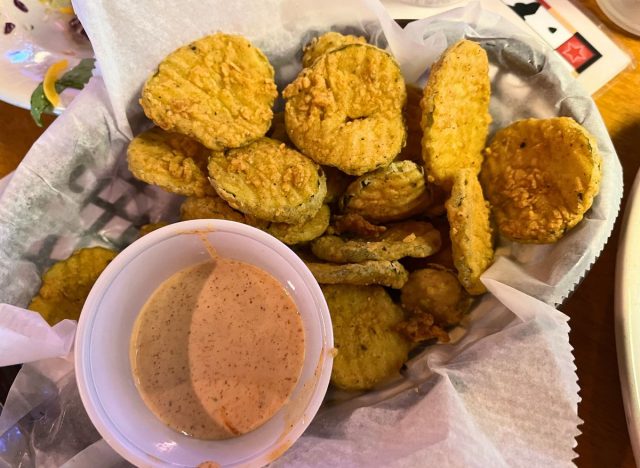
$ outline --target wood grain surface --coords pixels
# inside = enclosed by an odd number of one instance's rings
[[[585,279],[561,309],[570,316],[571,335],[570,340],[574,348],[582,400],[577,410],[584,421],[576,450],[579,456],[575,461],[579,467],[635,467],[624,415],[617,363],[614,329],[614,295],[615,265],[621,218],[619,218],[608,245]],[[627,69],[596,94],[595,99],[604,119],[624,169],[625,198],[621,209],[625,208],[627,195],[640,164],[640,69]],[[0,178],[13,170],[42,131],[33,124],[27,111],[0,102]],[[608,27],[613,38],[634,57],[636,63],[640,63],[640,39],[619,29],[603,15],[594,0],[585,0],[580,3]]]

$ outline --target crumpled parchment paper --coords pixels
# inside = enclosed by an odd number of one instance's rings
[[[219,30],[246,35],[267,54],[275,67],[280,88],[300,71],[301,46],[312,36],[330,29],[360,34],[395,53],[407,81],[423,84],[430,65],[449,44],[464,36],[480,43],[490,55],[492,83],[492,132],[518,118],[571,115],[595,135],[604,160],[601,192],[583,221],[556,244],[540,246],[499,242],[498,259],[482,278],[490,291],[474,309],[464,330],[458,330],[452,344],[432,346],[408,363],[402,377],[383,389],[353,398],[332,395],[302,438],[276,462],[275,466],[415,466],[427,463],[439,466],[571,466],[580,420],[577,415],[578,387],[568,336],[567,317],[553,308],[568,295],[596,259],[611,232],[622,194],[621,166],[594,103],[553,56],[500,17],[481,10],[478,3],[409,25],[402,31],[376,0],[294,0],[257,2],[208,0],[113,2],[106,0],[78,0],[74,5],[92,41],[101,71],[30,150],[0,200],[0,303],[0,335],[1,365],[27,361],[13,386],[0,419],[0,465],[47,466],[79,466],[90,461],[95,466],[126,466],[97,435],[83,410],[75,386],[69,341],[74,325],[68,323],[49,329],[29,312],[21,310],[38,290],[42,271],[77,248],[93,244],[120,248],[135,240],[139,225],[161,219],[176,221],[180,198],[134,180],[128,171],[123,153],[130,138],[149,125],[137,101],[142,84],[166,54],[186,42]]]

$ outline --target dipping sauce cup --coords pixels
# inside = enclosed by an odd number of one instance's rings
[[[80,394],[87,413],[102,436],[120,455],[137,466],[197,466],[204,462],[213,462],[221,466],[261,466],[274,460],[296,441],[308,426],[318,410],[328,387],[332,366],[333,339],[331,319],[321,289],[303,262],[284,244],[262,231],[240,223],[222,220],[194,220],[169,225],[152,232],[130,245],[111,262],[96,282],[85,304],[79,321],[75,346],[75,371]],[[265,423],[249,433],[225,440],[201,440],[176,432],[164,424],[148,409],[136,388],[130,362],[130,343],[135,320],[149,298],[163,282],[175,273],[188,267],[211,260],[213,249],[219,256],[255,265],[273,276],[287,291],[297,306],[303,324],[305,337],[305,353],[301,376],[288,401]]]

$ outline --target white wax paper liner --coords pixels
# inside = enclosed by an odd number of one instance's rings
[[[325,408],[304,437],[278,462],[306,465],[327,464],[420,464],[421,459],[450,465],[487,466],[540,464],[570,465],[577,423],[577,390],[565,316],[522,293],[556,304],[569,293],[600,252],[609,235],[618,210],[622,188],[620,165],[593,102],[567,73],[564,65],[499,17],[480,10],[477,5],[413,23],[402,32],[375,1],[334,1],[318,4],[310,0],[275,2],[181,2],[174,12],[159,0],[126,4],[105,1],[79,2],[75,5],[96,50],[104,80],[95,79],[33,147],[0,202],[0,301],[24,307],[37,289],[41,271],[79,246],[98,244],[122,247],[136,238],[136,226],[159,219],[175,220],[178,199],[133,180],[124,165],[123,151],[129,138],[147,125],[137,102],[140,86],[164,55],[179,45],[216,30],[246,34],[267,53],[278,72],[280,87],[298,73],[301,44],[318,33],[331,28],[365,35],[380,46],[388,43],[407,77],[424,82],[426,69],[446,46],[464,35],[483,44],[492,61],[492,131],[518,118],[572,115],[595,135],[604,161],[602,190],[584,221],[554,246],[522,246],[501,241],[498,260],[484,276],[487,286],[512,312],[487,295],[472,314],[467,333],[457,344],[433,346],[409,363],[404,379],[386,389]],[[7,410],[42,405],[42,397],[20,383],[19,377],[0,420],[0,428],[15,427],[21,413]],[[56,383],[57,365],[42,360],[24,369],[22,379],[39,375]],[[37,451],[39,461],[68,459],[79,450],[67,445],[56,451]],[[54,386],[59,391],[49,401],[73,401],[73,388]],[[24,349],[5,355],[5,362],[23,362]],[[37,446],[41,441],[33,435],[31,443]]]

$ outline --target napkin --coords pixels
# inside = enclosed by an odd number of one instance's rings
[[[330,29],[363,35],[395,55],[407,81],[423,85],[430,66],[446,47],[463,36],[479,42],[490,55],[492,133],[518,118],[572,115],[595,136],[604,160],[601,192],[583,221],[559,242],[551,245],[520,245],[500,239],[495,263],[482,278],[490,292],[474,308],[464,328],[456,330],[453,343],[429,347],[408,363],[401,379],[382,389],[359,396],[328,401],[301,439],[273,464],[280,466],[334,466],[338,465],[413,466],[428,463],[445,466],[571,466],[578,432],[578,386],[568,336],[567,317],[553,308],[569,294],[595,261],[611,232],[622,194],[621,166],[594,103],[552,54],[501,17],[482,10],[478,3],[399,28],[377,0],[214,1],[210,0],[111,2],[107,0],[79,0],[73,4],[94,46],[100,72],[36,143],[15,174],[0,201],[0,302],[23,308],[38,289],[42,271],[80,246],[99,245],[121,248],[136,239],[138,225],[161,219],[175,221],[180,198],[136,181],[127,170],[124,152],[130,138],[149,125],[137,101],[143,83],[166,54],[183,44],[216,31],[243,34],[264,51],[276,69],[280,89],[300,71],[301,47],[312,37]],[[106,450],[81,409],[65,347],[46,358],[23,367],[0,418],[0,459],[11,465],[20,462],[57,466],[88,451]],[[22,362],[35,356],[25,350],[40,338],[26,329],[32,314],[11,307],[11,322],[0,322],[0,343],[12,336],[15,343],[3,356],[3,363]],[[23,347],[16,338],[16,328],[26,334]],[[113,466],[114,457],[105,457],[103,466]],[[53,330],[41,339],[59,334]]]

